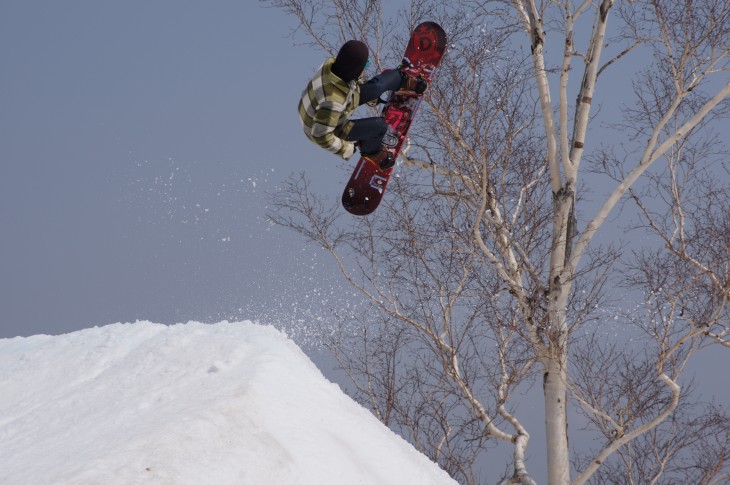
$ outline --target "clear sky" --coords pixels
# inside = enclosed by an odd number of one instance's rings
[[[165,323],[249,318],[286,319],[311,310],[312,300],[334,292],[337,280],[328,257],[287,230],[270,226],[265,219],[267,195],[292,173],[306,170],[325,194],[338,198],[348,174],[336,157],[320,150],[301,134],[295,107],[302,88],[324,56],[319,51],[296,46],[289,35],[295,21],[279,10],[263,8],[255,1],[218,0],[214,2],[160,0],[102,1],[95,0],[47,1],[3,0],[0,4],[0,288],[0,337],[63,332],[95,325],[144,319]]]

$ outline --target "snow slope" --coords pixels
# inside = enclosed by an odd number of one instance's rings
[[[245,323],[159,325],[147,322],[104,326],[59,336],[38,336],[0,340],[0,483],[5,484],[304,484],[456,484],[442,470],[388,429],[326,379],[297,346],[274,328]]]

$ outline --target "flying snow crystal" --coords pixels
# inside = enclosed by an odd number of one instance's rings
[[[245,483],[261,485],[304,484],[340,485],[344,483],[456,485],[448,475],[343,393],[339,387],[327,381],[302,351],[290,340],[272,327],[243,323],[164,325],[139,322],[98,327],[58,336],[43,335],[0,340],[0,483],[106,484],[155,483],[231,485]]]

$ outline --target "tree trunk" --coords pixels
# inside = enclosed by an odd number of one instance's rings
[[[574,201],[574,193],[569,183],[554,195],[553,203],[554,211],[553,245],[551,253],[548,309],[549,309],[548,327],[544,330],[548,338],[549,354],[543,356],[544,376],[544,395],[549,485],[566,485],[570,483],[569,449],[568,445],[566,403],[567,394],[566,383],[568,336],[567,306],[572,284],[570,272],[565,269],[569,263],[575,229],[573,205]]]
[[[557,362],[551,362],[544,375],[544,395],[547,444],[548,478],[549,485],[566,485],[570,483],[570,474],[567,429],[565,371],[561,368],[561,364]]]
[[[567,360],[567,322],[566,311],[568,295],[572,284],[568,281],[561,282],[559,275],[552,277],[551,285],[550,320],[552,327],[546,330],[550,340],[550,354],[542,359],[545,371],[543,384],[546,428],[546,432],[548,480],[548,485],[566,485],[570,483],[570,469],[568,441],[566,404],[567,396],[566,378]],[[562,250],[556,251],[564,255],[566,250],[563,246]]]

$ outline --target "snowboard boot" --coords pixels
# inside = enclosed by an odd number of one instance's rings
[[[380,151],[373,154],[367,155],[363,155],[368,159],[378,165],[381,170],[385,170],[390,168],[394,166],[396,162],[395,156],[387,148],[382,148]]]
[[[426,90],[428,86],[428,83],[424,77],[420,75],[416,77],[409,75],[401,70],[402,79],[400,89],[403,90],[414,92],[417,94],[423,94]]]

